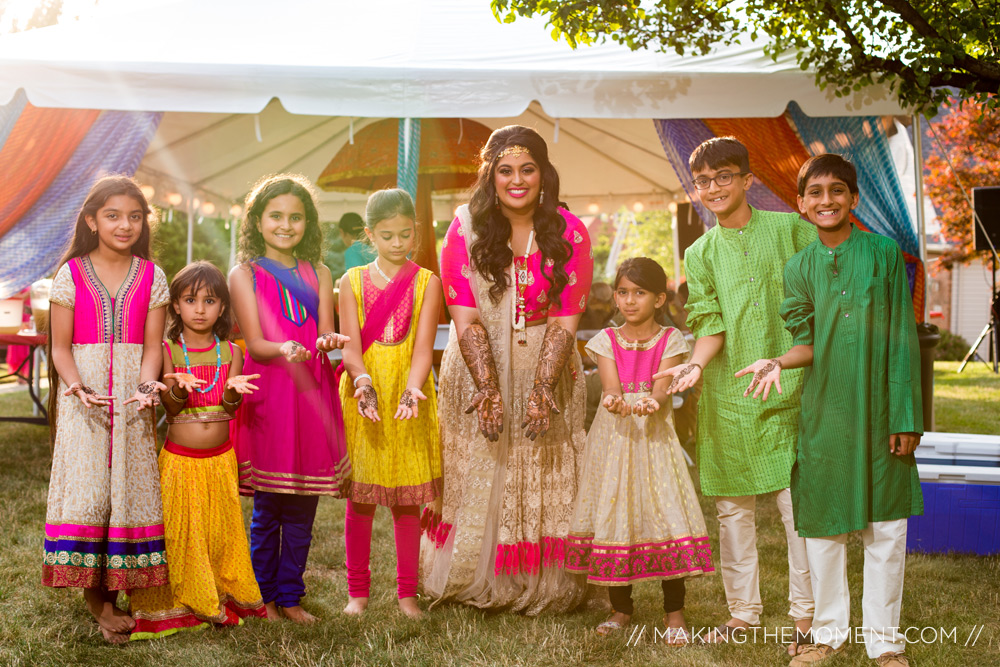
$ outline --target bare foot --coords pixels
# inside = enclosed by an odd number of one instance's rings
[[[400,610],[407,616],[412,619],[420,619],[423,617],[423,613],[420,609],[417,603],[417,599],[414,597],[408,597],[406,598],[401,598],[398,602]]]
[[[285,617],[296,623],[307,625],[313,624],[318,621],[318,618],[307,612],[299,605],[296,605],[291,607],[282,607],[281,610]]]
[[[127,634],[115,633],[99,626],[99,628],[105,640],[112,644],[120,645],[129,642],[129,635]]]
[[[367,597],[349,597],[349,601],[342,612],[350,615],[360,615],[367,609],[369,598]]]
[[[275,602],[271,602],[265,603],[266,619],[270,622],[276,622],[281,620],[282,616]]]
[[[88,609],[103,631],[114,634],[127,635],[134,628],[135,622],[129,615],[117,608],[109,598],[106,591],[96,588],[86,588],[83,593]]]

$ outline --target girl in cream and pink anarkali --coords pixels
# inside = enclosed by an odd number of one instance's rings
[[[585,347],[598,366],[603,388],[602,405],[589,431],[567,551],[567,569],[585,574],[590,583],[607,586],[615,615],[598,627],[599,634],[608,634],[624,627],[632,617],[631,583],[646,580],[660,580],[663,591],[668,644],[686,644],[683,614],[685,588],[683,579],[714,571],[704,519],[674,427],[670,399],[665,393],[668,380],[653,381],[653,373],[680,362],[689,350],[680,330],[659,325],[655,319],[657,298],[665,302],[666,278],[661,268],[647,257],[625,260],[615,280],[615,299],[627,322],[621,327],[602,330]]]

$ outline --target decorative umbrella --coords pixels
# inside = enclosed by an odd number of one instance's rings
[[[417,263],[436,272],[438,268],[435,246],[431,192],[452,193],[467,190],[474,184],[480,153],[492,130],[477,122],[458,118],[421,119],[416,209],[421,241],[414,258]],[[328,191],[370,192],[387,187],[396,187],[399,138],[399,120],[390,118],[368,125],[355,136],[354,143],[343,146],[323,171],[317,182],[319,187]]]

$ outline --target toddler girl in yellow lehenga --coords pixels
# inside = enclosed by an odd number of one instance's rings
[[[440,279],[406,258],[416,245],[415,211],[411,197],[404,190],[394,189],[373,193],[366,206],[366,234],[379,253],[371,264],[350,269],[340,282],[340,310],[342,333],[350,338],[343,351],[343,376],[340,383],[347,447],[352,466],[345,521],[346,559],[349,599],[344,613],[361,614],[367,607],[370,588],[369,564],[373,518],[377,504],[389,507],[393,516],[397,561],[397,590],[400,609],[412,618],[421,616],[416,600],[420,538],[419,505],[433,501],[442,493],[442,464],[438,429],[436,395],[430,371],[441,301]]]
[[[205,628],[211,623],[237,626],[246,616],[265,617],[265,610],[251,564],[239,496],[237,462],[229,436],[229,422],[245,394],[253,392],[258,375],[241,375],[243,364],[242,350],[227,340],[233,324],[227,283],[221,271],[208,262],[196,262],[179,271],[170,286],[170,319],[163,357],[163,379],[169,389],[160,393],[169,426],[159,461],[170,583],[159,587],[134,591],[131,601],[135,626],[130,639],[135,640],[166,636],[182,630]]]

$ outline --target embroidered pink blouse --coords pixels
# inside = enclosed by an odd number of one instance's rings
[[[416,280],[413,280],[403,294],[401,299],[382,332],[377,339],[380,344],[395,344],[403,341],[409,333],[411,324]],[[366,318],[369,316],[375,303],[383,291],[372,283],[368,268],[362,267],[361,271],[363,284],[363,305]]]
[[[560,208],[559,212],[567,222],[564,237],[572,246],[572,254],[565,268],[570,279],[560,298],[561,303],[558,309],[550,307],[548,293],[551,284],[542,273],[542,255],[539,249],[528,257],[529,281],[525,290],[526,318],[529,322],[544,319],[549,316],[565,316],[579,314],[585,310],[593,276],[593,254],[588,230],[580,220],[570,212]],[[468,250],[462,233],[460,220],[456,217],[449,229],[442,245],[441,272],[446,304],[470,307],[476,307]]]

